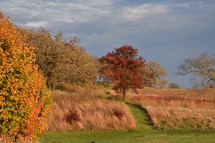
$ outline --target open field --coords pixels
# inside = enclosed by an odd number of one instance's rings
[[[40,137],[38,142],[47,143],[74,143],[89,143],[93,142],[98,143],[170,143],[211,143],[215,142],[215,129],[214,124],[215,120],[214,116],[215,104],[214,90],[198,90],[184,89],[180,90],[164,89],[154,89],[146,88],[137,92],[129,91],[126,98],[126,104],[119,100],[121,97],[112,91],[107,92],[103,89],[93,89],[83,90],[82,88],[76,87],[76,89],[70,90],[69,93],[60,92],[56,92],[53,100],[57,102],[54,103],[53,114],[50,116],[49,125],[50,130],[46,132]],[[71,119],[65,120],[69,112],[65,112],[73,109],[77,111],[70,115]],[[85,96],[81,96],[87,93],[92,93]],[[112,112],[117,110],[117,114]],[[136,123],[132,123],[134,118]],[[67,131],[62,131],[63,129],[69,130]],[[79,113],[77,117],[75,113]],[[119,123],[123,121],[123,125]],[[128,121],[126,124],[126,118]],[[131,123],[131,126],[127,125]],[[122,120],[122,115],[124,119]]]
[[[50,114],[48,118],[48,131],[56,131],[79,130],[121,130],[134,129],[136,126],[135,121],[128,107],[123,102],[117,101],[106,100],[95,95],[84,93],[69,93],[61,91],[55,91],[52,95],[54,100]]]
[[[188,128],[205,129],[215,129],[215,89],[206,89],[202,90],[198,89],[154,89],[146,88],[140,91],[140,94],[130,94],[128,101],[142,108],[146,109],[152,121],[154,126],[158,128],[168,129],[177,128]]]
[[[211,143],[215,142],[215,130],[194,130],[190,129],[182,130],[169,130],[165,131],[159,130],[154,130],[147,115],[145,111],[141,109],[131,105],[129,106],[136,120],[137,128],[133,130],[119,131],[79,131],[57,132],[46,132],[40,137],[39,141],[43,143],[89,143],[93,142],[98,143],[174,143]]]

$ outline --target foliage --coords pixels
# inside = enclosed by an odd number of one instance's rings
[[[54,89],[60,83],[84,84],[94,83],[97,79],[98,69],[98,64],[97,59],[88,54],[85,49],[81,47],[77,44],[78,40],[76,37],[68,42],[66,40],[63,36],[63,32],[59,32],[53,35],[48,31],[44,29],[40,29],[40,30],[36,32],[28,30],[20,29],[27,37],[27,42],[33,42],[36,48],[36,62],[38,63],[39,67],[47,78],[47,83],[48,87]]]
[[[24,42],[24,38],[10,21],[9,17],[5,17],[3,13],[0,13],[0,142],[4,141],[4,139],[8,139],[4,142],[16,141],[17,142],[29,142],[34,140],[45,130],[46,124],[46,117],[48,113],[50,101],[50,96],[46,88],[43,75],[38,71],[38,68],[35,62],[34,48]]]
[[[184,60],[184,63],[179,66],[178,67],[179,71],[178,74],[180,75],[184,75],[191,74],[191,79],[196,87],[215,87],[215,53],[212,57],[208,57],[208,54],[206,53],[202,53],[199,57],[192,59],[193,58],[188,58]],[[200,81],[197,80],[199,79]]]
[[[142,74],[144,86],[156,88],[161,88],[166,87],[166,85],[168,82],[168,80],[166,80],[167,72],[161,65],[159,62],[155,61],[148,61],[144,67],[143,66],[143,70],[141,74]]]
[[[57,68],[57,62],[59,59],[58,57],[60,49],[63,45],[63,44],[59,42],[62,41],[62,34],[58,33],[55,37],[52,36],[50,32],[44,29],[40,29],[40,30],[36,32],[24,29],[20,29],[21,32],[25,35],[26,35],[26,42],[29,43],[33,43],[35,47],[36,57],[36,62],[39,66],[39,67],[43,72],[47,79],[47,84],[49,88],[54,88],[56,84],[57,80],[56,76],[57,76],[58,69]]]
[[[114,90],[118,91],[118,92],[122,91],[123,93],[123,101],[125,97],[126,90],[131,89],[141,88],[142,86],[142,78],[140,74],[143,66],[144,66],[144,59],[141,57],[137,58],[137,49],[135,49],[131,46],[127,45],[125,45],[119,48],[115,48],[115,51],[110,52],[108,53],[104,56],[99,59],[100,62],[102,66],[100,70],[100,76],[108,81],[113,82],[115,85]]]
[[[60,60],[58,63],[59,74],[58,74],[57,78],[59,82],[62,82],[76,84],[87,84],[91,83],[95,84],[98,74],[98,59],[94,57],[93,57],[86,52],[84,48],[81,47],[70,42],[71,43],[66,43],[63,50],[60,51],[59,55]]]

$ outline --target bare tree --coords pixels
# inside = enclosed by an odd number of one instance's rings
[[[178,67],[179,70],[178,75],[184,75],[190,74],[191,76],[191,80],[194,84],[194,86],[199,87],[215,87],[215,54],[211,57],[209,57],[207,53],[201,53],[197,58],[191,59],[193,58],[188,58],[184,60],[184,63],[179,66]]]

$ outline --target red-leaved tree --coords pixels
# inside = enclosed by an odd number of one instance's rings
[[[129,89],[133,89],[142,88],[142,79],[141,72],[143,68],[145,60],[141,57],[137,57],[138,50],[129,45],[125,45],[119,48],[115,48],[115,51],[109,52],[104,56],[99,59],[100,63],[101,63],[100,76],[104,79],[110,82],[114,83],[114,85],[115,85],[113,89],[118,92],[122,92],[123,94],[123,100],[125,99],[125,95],[127,90]]]

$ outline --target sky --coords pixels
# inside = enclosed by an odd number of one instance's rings
[[[24,28],[35,29],[42,27],[47,29],[54,33],[61,31],[68,39],[75,36],[80,39],[80,45],[84,47],[91,55],[100,57],[113,50],[124,45],[131,45],[138,50],[139,55],[143,57],[148,61],[156,60],[169,72],[167,78],[172,82],[179,84],[182,87],[191,87],[192,85],[188,76],[180,76],[176,74],[178,71],[178,66],[183,63],[184,59],[189,58],[197,58],[201,53],[206,52],[209,54],[215,53],[215,0],[0,0],[0,10],[10,17],[12,22],[17,25]]]

